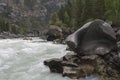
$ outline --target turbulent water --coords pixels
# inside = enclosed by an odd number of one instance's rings
[[[36,39],[35,37],[35,39],[30,41],[28,40],[16,39],[12,39],[0,40],[0,80],[74,80],[76,79],[71,79],[66,77],[62,77],[62,75],[53,73],[50,73],[49,68],[43,65],[43,61],[47,59],[61,57],[64,55],[65,55],[65,50],[66,46],[64,45],[53,44],[50,42],[44,42],[40,39]],[[95,77],[91,76],[92,77],[87,77],[84,79],[78,79],[81,80],[98,80]]]

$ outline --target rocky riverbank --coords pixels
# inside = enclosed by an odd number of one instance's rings
[[[64,43],[64,42],[68,35],[72,34],[75,30],[69,28],[63,27],[61,28],[55,25],[50,25],[48,29],[46,31],[44,35],[43,34],[44,38],[42,39],[46,39],[48,41],[53,41],[53,43]],[[116,39],[117,37],[117,42],[119,42],[120,40],[120,29],[117,25],[117,28],[116,26],[112,26],[113,29],[115,33]]]
[[[19,38],[23,38],[25,40],[31,40],[31,37],[37,37],[33,35],[35,34],[26,34],[24,35],[20,34],[16,34],[8,32],[3,32],[1,33],[0,34],[0,39],[8,39]],[[39,37],[39,36],[38,35],[38,37]]]
[[[8,32],[3,32],[1,33],[0,34],[0,39],[8,39],[17,38],[21,38],[25,36],[20,34],[15,34]]]
[[[49,41],[53,41],[53,43],[62,43],[63,44],[66,37],[72,33],[73,32],[75,31],[69,28],[63,27],[61,28],[55,25],[50,25],[47,31],[46,32],[45,37],[46,35],[46,40]]]
[[[115,34],[111,26],[107,23],[101,20],[96,20],[86,24],[81,28],[69,36],[67,37],[66,42],[69,48],[68,50],[70,50],[66,55],[60,58],[56,58],[47,60],[44,61],[44,64],[49,67],[51,72],[60,73],[64,76],[68,76],[68,77],[77,79],[83,77],[85,77],[91,75],[97,75],[99,80],[119,80],[120,78],[120,68],[119,70],[120,64],[120,52],[119,54],[120,48],[120,44],[119,39],[117,43],[116,35],[118,35],[119,34]],[[116,32],[118,32],[117,30]]]
[[[120,66],[120,62],[119,64],[120,58],[119,59],[118,54],[114,52],[109,53],[109,55],[105,55],[105,57],[101,56],[94,55],[90,56],[85,56],[79,57],[76,53],[72,52],[67,53],[66,55],[59,59],[53,59],[47,60],[43,63],[47,66],[49,66],[51,72],[60,73],[62,73],[63,76],[67,76],[73,79],[77,79],[79,78],[88,76],[93,75],[97,75],[99,76],[99,80],[119,80],[120,78],[120,72],[119,74],[120,70],[119,68]]]

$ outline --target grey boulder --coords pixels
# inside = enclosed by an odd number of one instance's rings
[[[101,20],[97,19],[96,20],[89,22],[84,25],[79,29],[75,32],[67,37],[66,42],[70,50],[71,50],[75,52],[80,55],[92,55],[94,54],[103,55],[110,52],[110,51],[115,49],[117,45],[116,44],[116,37],[114,32],[111,26],[112,25],[110,25],[107,23]]]

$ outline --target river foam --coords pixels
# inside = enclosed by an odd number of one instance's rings
[[[62,75],[53,73],[50,73],[48,67],[44,66],[43,63],[44,60],[52,58],[59,58],[66,54],[65,53],[66,45],[56,44],[52,44],[52,42],[47,42],[37,38],[36,38],[32,40],[30,40],[14,39],[10,39],[0,40],[0,80],[71,80],[71,79],[66,77],[62,77]],[[78,79],[81,80],[96,80],[96,78],[93,78],[93,76],[89,77],[84,78],[86,79]],[[75,78],[74,80],[76,80]]]

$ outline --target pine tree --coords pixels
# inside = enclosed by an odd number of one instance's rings
[[[56,17],[56,21],[54,21],[54,19],[53,19],[53,23],[56,23],[57,20],[57,22],[61,22],[61,24],[65,24],[67,28],[68,27],[75,27],[73,28],[77,27],[77,29],[80,25],[81,26],[87,22],[95,19],[99,19],[112,21],[114,25],[115,23],[117,26],[120,22],[120,0],[68,0],[68,3],[64,6],[62,6],[59,12],[55,14],[58,16],[54,17],[55,19]]]
[[[68,27],[70,22],[70,21],[68,13],[65,11],[64,14],[64,22]]]

